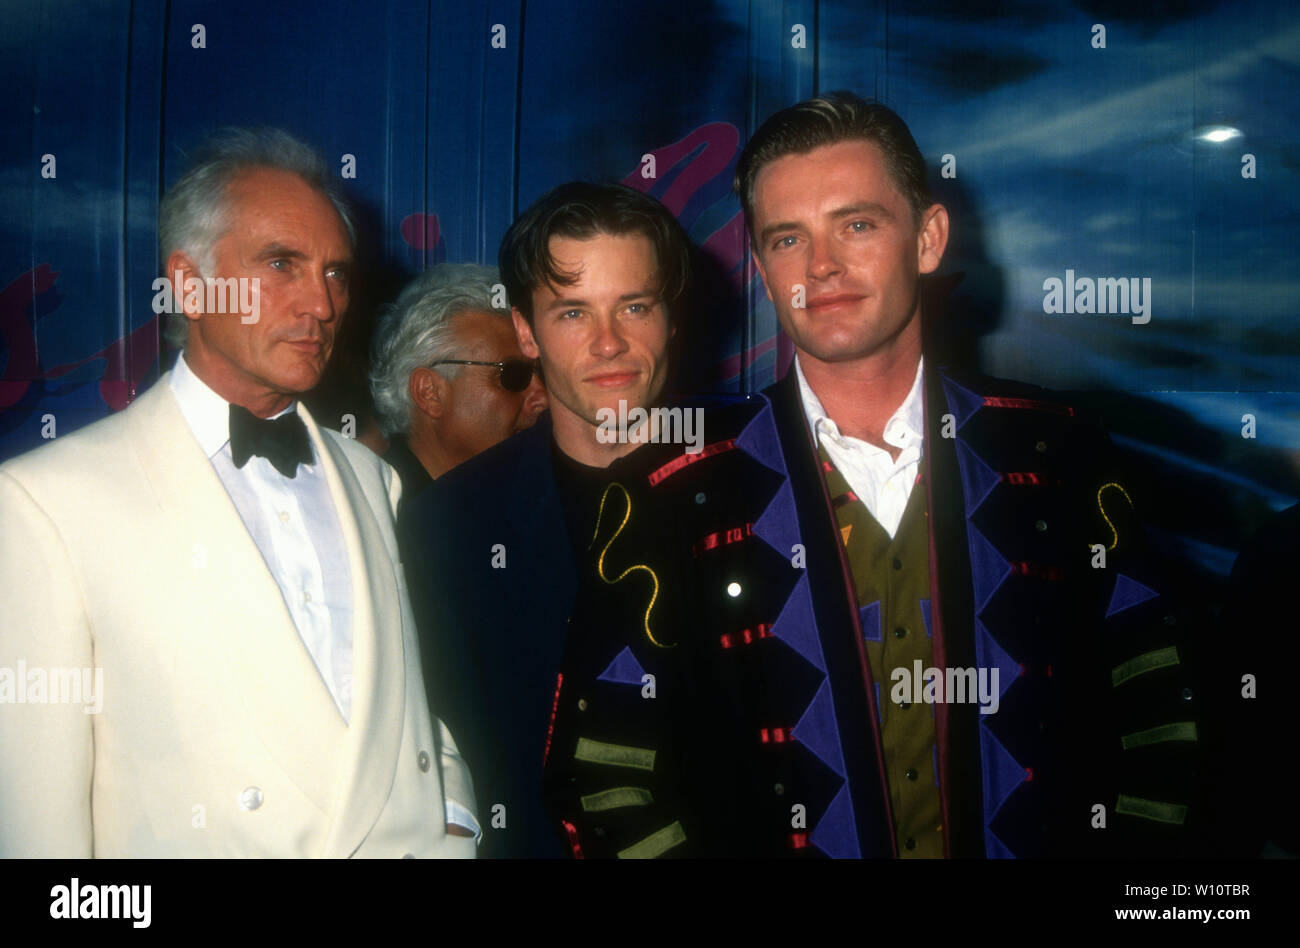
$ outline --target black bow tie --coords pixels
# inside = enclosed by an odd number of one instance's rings
[[[253,455],[265,457],[280,473],[289,478],[295,477],[298,463],[310,464],[313,458],[310,440],[303,422],[295,410],[274,419],[260,419],[242,406],[231,404],[229,415],[230,442],[234,465],[241,469]]]

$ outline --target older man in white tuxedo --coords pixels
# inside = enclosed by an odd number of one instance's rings
[[[172,316],[185,341],[175,367],[122,412],[0,465],[0,855],[41,857],[268,856],[383,857],[474,856],[477,830],[471,781],[450,733],[429,713],[412,617],[392,525],[401,485],[390,467],[364,447],[317,424],[297,398],[318,383],[348,304],[352,227],[318,156],[282,132],[229,132],[165,197],[160,212],[160,253],[184,318]],[[244,280],[243,312],[213,312],[202,279]]]

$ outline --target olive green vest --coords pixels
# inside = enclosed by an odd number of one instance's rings
[[[846,552],[863,621],[864,645],[875,685],[884,763],[900,857],[943,857],[942,811],[937,769],[937,746],[934,705],[898,703],[891,700],[895,669],[905,670],[911,680],[916,659],[924,670],[933,666],[933,648],[920,601],[930,599],[929,544],[927,494],[923,480],[914,485],[896,535],[891,539],[819,445],[819,455]]]

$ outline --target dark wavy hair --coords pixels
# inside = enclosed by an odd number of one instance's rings
[[[578,277],[558,269],[548,249],[553,236],[582,240],[601,234],[616,236],[641,234],[651,242],[657,261],[660,294],[674,322],[679,316],[679,302],[684,298],[691,278],[689,239],[672,213],[654,198],[625,185],[569,182],[548,191],[515,220],[502,239],[498,255],[500,273],[511,305],[517,307],[529,324],[533,323],[533,291],[544,284],[555,286],[572,285]]]

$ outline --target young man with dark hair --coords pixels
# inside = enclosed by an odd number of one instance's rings
[[[883,106],[840,92],[785,108],[763,124],[740,156],[736,177],[758,269],[797,355],[793,369],[742,414],[712,418],[702,452],[663,461],[650,473],[660,556],[658,589],[683,590],[655,632],[676,650],[641,704],[638,741],[609,739],[601,728],[632,734],[637,704],[624,701],[615,716],[601,712],[656,653],[642,635],[622,624],[628,655],[597,676],[566,663],[546,781],[551,805],[575,855],[918,857],[1001,857],[1188,853],[1211,818],[1198,784],[1201,707],[1177,612],[1156,590],[1125,483],[1112,469],[1107,439],[1074,408],[1033,385],[965,376],[927,362],[919,277],[937,270],[948,240],[948,212],[929,198],[921,155],[900,117]],[[628,531],[645,524],[645,504],[614,509]],[[635,601],[631,579],[606,595]],[[598,528],[595,543],[620,548]],[[656,831],[631,842],[633,828]]]
[[[623,476],[637,447],[636,430],[605,421],[660,405],[667,377],[669,344],[689,274],[688,240],[669,211],[652,198],[624,186],[573,182],[546,193],[514,223],[502,240],[499,262],[522,352],[540,363],[551,409],[534,425],[445,474],[404,511],[399,524],[412,599],[422,633],[422,649],[430,680],[446,685],[438,707],[465,730],[456,736],[474,779],[485,831],[480,856],[561,856],[564,852],[541,804],[540,781],[559,671],[578,584],[579,561],[585,556],[608,482]]]

